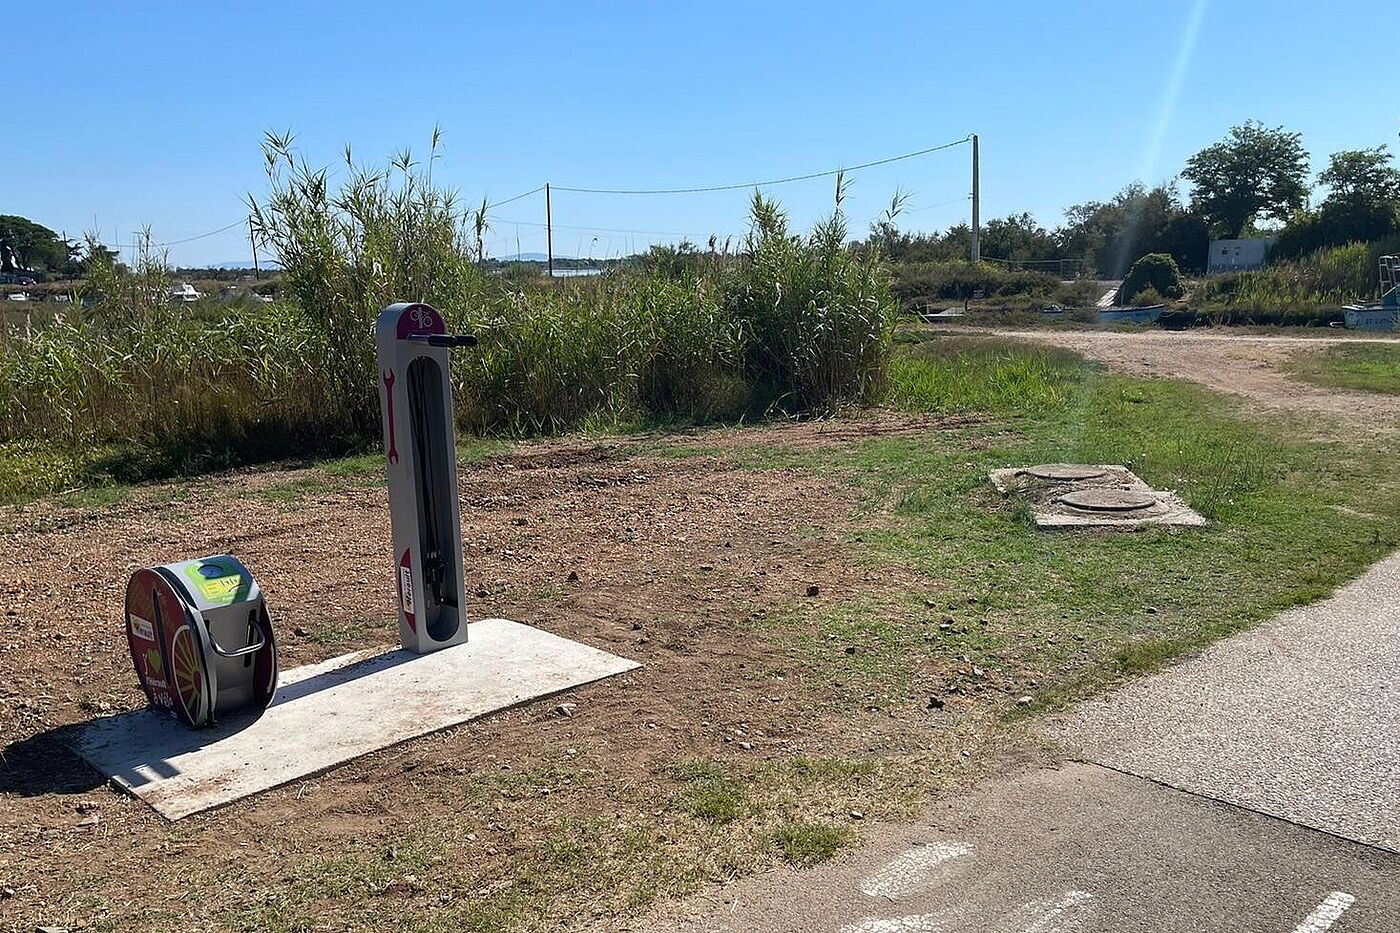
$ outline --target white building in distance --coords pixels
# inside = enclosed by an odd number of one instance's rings
[[[1211,240],[1209,247],[1207,269],[1207,275],[1213,275],[1228,272],[1250,271],[1262,268],[1274,238],[1254,238],[1252,239],[1237,239]]]

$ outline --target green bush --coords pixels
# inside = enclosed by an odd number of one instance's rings
[[[1179,299],[1184,292],[1183,280],[1175,260],[1170,255],[1163,253],[1152,253],[1141,257],[1133,263],[1119,290],[1118,299],[1119,304],[1134,303],[1139,294],[1148,289],[1155,290],[1158,304],[1163,299]]]
[[[1165,297],[1158,292],[1153,286],[1150,285],[1135,294],[1130,304],[1135,307],[1151,307],[1165,303]]]
[[[306,315],[319,336],[323,357],[315,361],[328,380],[331,405],[324,417],[366,437],[378,433],[377,370],[372,330],[379,311],[398,300],[420,300],[436,304],[447,318],[478,303],[483,281],[470,259],[466,214],[452,193],[433,184],[429,170],[420,169],[407,149],[385,166],[367,168],[354,165],[348,146],[344,158],[348,179],[335,191],[324,168],[318,169],[294,155],[292,135],[268,135],[263,146],[270,190],[266,202],[250,202],[255,233],[272,250],[282,268],[281,289]],[[438,137],[435,131],[427,162],[430,167],[437,156]]]
[[[1013,271],[991,263],[974,263],[959,261],[906,263],[892,266],[893,281],[892,290],[902,307],[907,308],[935,300],[968,300],[979,292],[985,298],[1002,298],[1024,295],[1044,300],[1055,293],[1061,284],[1055,276],[1043,272]]]

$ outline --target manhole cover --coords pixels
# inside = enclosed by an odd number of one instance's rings
[[[1046,464],[1026,468],[1024,472],[1033,477],[1047,481],[1066,482],[1088,480],[1105,476],[1107,471],[1096,467],[1071,464]]]
[[[1108,489],[1091,489],[1071,492],[1060,497],[1058,501],[1066,505],[1082,510],[1106,512],[1127,512],[1140,510],[1155,505],[1157,501],[1152,495],[1137,491]]]

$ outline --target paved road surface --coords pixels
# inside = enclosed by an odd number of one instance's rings
[[[920,824],[883,832],[857,852],[808,872],[784,871],[742,882],[688,905],[654,930],[832,933],[1129,933],[1152,931],[1267,933],[1400,933],[1400,555],[1394,555],[1328,601],[1284,613],[1264,626],[1216,645],[1198,658],[1131,684],[1106,700],[1090,702],[1049,724],[1050,732],[1089,760],[986,782],[969,794],[943,802]]]
[[[1132,683],[1108,699],[1084,703],[1050,730],[1086,758],[1195,792],[1400,852],[1400,554],[1382,561],[1329,600],[1286,612],[1248,634],[1218,643],[1201,656],[1155,676]]]
[[[927,822],[872,841],[852,856],[801,874],[786,871],[733,885],[660,928],[683,933],[766,933],[780,931],[859,933],[1206,933],[1321,933],[1335,914],[1335,933],[1394,933],[1400,926],[1400,859],[1384,852],[1088,764],[1073,764],[992,782],[933,811]]]

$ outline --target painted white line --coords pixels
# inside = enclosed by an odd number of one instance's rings
[[[878,918],[866,918],[853,924],[842,926],[838,933],[941,933],[949,929],[944,919],[945,913],[916,915],[890,919]]]
[[[866,895],[894,900],[927,886],[933,881],[941,866],[954,859],[970,854],[973,847],[959,843],[935,842],[917,846],[903,853],[864,881],[859,888]]]
[[[1347,892],[1333,891],[1294,929],[1293,933],[1325,933],[1355,901],[1355,897]]]
[[[1024,925],[1019,927],[1020,933],[1065,933],[1076,928],[1082,912],[1077,909],[1094,897],[1088,892],[1074,890],[1066,892],[1058,901],[1052,902],[1048,901],[1032,902],[1022,907],[1020,911]]]

